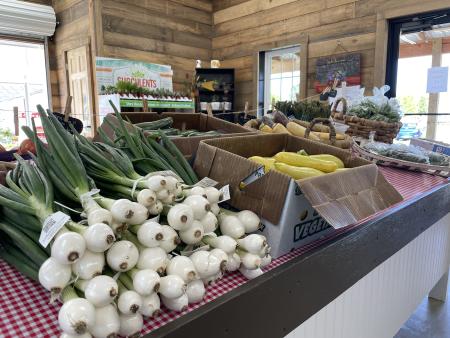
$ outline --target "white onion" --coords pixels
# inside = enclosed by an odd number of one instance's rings
[[[97,253],[103,252],[107,250],[111,247],[115,240],[114,232],[111,227],[106,224],[102,223],[96,223],[87,227],[87,229],[83,232],[83,236],[85,240],[87,249],[93,252],[99,252]]]
[[[132,271],[133,286],[136,292],[143,296],[146,296],[158,291],[160,286],[159,281],[160,283],[160,277],[157,272],[151,269],[138,270],[138,271],[134,273],[135,270]]]
[[[194,195],[199,195],[205,198],[207,197],[206,193],[205,188],[199,186],[195,186],[193,187],[187,191],[187,195],[189,196]]]
[[[231,215],[221,214],[223,215],[219,215],[220,225],[220,229],[223,235],[227,235],[235,239],[237,239],[245,235],[245,229],[238,217]]]
[[[39,281],[42,286],[53,294],[59,294],[63,289],[69,283],[71,276],[71,266],[66,264],[61,264],[59,261],[52,257],[49,257],[41,266],[39,269],[38,276]]]
[[[237,244],[236,240],[231,237],[226,235],[216,237],[214,236],[205,236],[202,241],[214,248],[218,248],[221,249],[228,254],[232,254],[236,249]]]
[[[161,199],[161,202],[164,204],[169,205],[174,203],[176,198],[176,197],[173,193],[169,193],[167,197],[163,199]]]
[[[210,208],[212,209],[210,211],[216,216],[218,216],[220,212],[220,208],[218,204],[217,203],[213,203]]]
[[[202,280],[198,279],[192,281],[188,283],[186,291],[186,296],[187,294],[189,304],[197,303],[203,300],[206,291],[203,283]]]
[[[237,216],[244,226],[245,228],[245,232],[247,233],[251,233],[257,231],[261,226],[261,222],[259,217],[253,212],[249,210],[243,210],[239,212],[238,211]]]
[[[182,231],[178,232],[182,242],[189,245],[193,245],[199,243],[202,239],[204,232],[203,226],[201,222],[195,220],[192,224],[187,230]]]
[[[126,199],[120,199],[115,201],[111,207],[111,212],[115,221],[120,222],[125,222],[129,224],[142,224],[148,218],[149,212],[146,207],[138,203],[130,201]]]
[[[178,197],[182,197],[183,195],[183,188],[181,183],[179,182],[176,187],[175,192],[174,190],[174,194],[178,199]]]
[[[60,337],[58,338],[92,338],[92,335],[88,332],[85,333],[81,335],[75,334],[77,335],[68,334],[64,332],[60,335]]]
[[[153,190],[149,189],[142,189],[138,194],[136,200],[138,201],[137,202],[146,207],[150,207],[151,206],[155,203],[157,199],[156,194]]]
[[[131,315],[137,313],[137,312],[142,305],[142,299],[140,295],[136,292],[131,290],[124,291],[126,292],[121,293],[118,299],[117,303],[119,311],[123,314],[127,315]]]
[[[105,258],[103,253],[93,252],[86,250],[83,256],[76,262],[72,266],[72,270],[75,275],[80,278],[87,280],[101,274],[103,270],[105,263]]]
[[[89,212],[87,212],[87,217],[88,225],[91,225],[99,223],[110,224],[112,223],[112,215],[110,211],[106,209],[99,207]]]
[[[166,188],[169,192],[174,193],[179,185],[180,185],[180,183],[177,178],[176,178],[172,176],[167,176],[165,177],[166,183]]]
[[[249,270],[256,269],[260,267],[262,262],[260,257],[257,255],[250,253],[242,251],[238,251],[237,253],[238,253],[241,259],[242,266]]]
[[[221,193],[217,188],[211,187],[206,187],[205,190],[206,197],[209,202],[209,203],[213,204],[218,203],[221,197]]]
[[[68,231],[58,234],[51,248],[51,256],[58,260],[62,264],[72,264],[83,255],[86,248],[86,244],[84,238],[80,234],[73,232]]]
[[[216,216],[215,216],[213,212],[209,211],[206,214],[200,221],[202,224],[204,229],[204,233],[207,234],[213,232],[217,229],[218,225],[218,221]]]
[[[220,271],[214,275],[209,276],[204,278],[202,278],[202,283],[203,281],[204,285],[209,286],[214,285],[216,282],[217,281],[223,277],[223,273]]]
[[[241,239],[237,239],[237,242],[239,246],[248,252],[253,254],[257,254],[257,255],[267,246],[267,242],[265,237],[261,235],[257,234],[251,234]]]
[[[148,208],[149,213],[152,215],[158,215],[162,212],[163,208],[163,206],[162,202],[158,200],[153,205]]]
[[[125,222],[118,222],[114,220],[113,221],[111,224],[111,227],[115,235],[119,236],[120,237],[128,228],[128,224]]]
[[[168,298],[164,296],[161,296],[161,300],[164,305],[169,309],[175,311],[181,312],[187,310],[188,306],[188,296],[184,292],[181,296],[174,298]]]
[[[159,315],[160,311],[160,299],[157,293],[153,293],[149,295],[142,297],[142,306],[140,309],[140,313],[144,316],[151,317],[155,317]]]
[[[137,232],[137,236],[140,243],[147,247],[155,247],[159,246],[160,241],[162,241],[164,237],[163,232],[163,228],[159,223],[152,221],[147,221],[142,224]]]
[[[124,272],[129,270],[133,268],[136,264],[138,260],[139,256],[139,252],[136,246],[132,242],[123,240],[114,243],[112,247],[107,251],[107,262],[110,267],[115,271],[119,271]]]
[[[233,253],[228,255],[228,260],[226,264],[226,270],[230,272],[232,272],[238,270],[240,266],[241,262],[240,256],[236,253],[235,252]]]
[[[272,260],[272,258],[270,254],[266,254],[263,258],[262,256],[261,264],[261,268],[262,268],[270,264]]]
[[[160,295],[161,295],[167,298],[175,298],[179,297],[186,292],[186,284],[182,278],[176,275],[168,275],[160,278],[160,286],[159,291]]]
[[[176,231],[171,227],[167,225],[162,225],[163,233],[163,239],[159,242],[159,246],[163,249],[164,249],[166,253],[169,253],[175,249],[181,242],[179,237]]]
[[[120,327],[120,320],[119,315],[115,307],[111,304],[102,307],[96,308],[95,314],[95,324],[90,331],[93,336],[97,338],[108,338],[115,337],[119,333]]]
[[[183,204],[189,205],[192,209],[194,214],[194,218],[197,220],[201,220],[206,214],[210,209],[210,204],[207,199],[199,195],[189,195],[183,202]]]
[[[166,187],[167,182],[164,176],[160,175],[155,175],[148,178],[146,183],[148,188],[156,192],[160,191],[161,189],[165,189]]]
[[[197,278],[197,274],[193,262],[189,258],[185,256],[174,256],[169,262],[166,271],[167,275],[177,275],[183,279],[187,283]]]
[[[242,266],[241,267],[239,270],[247,279],[253,279],[263,274],[263,272],[260,268],[254,269],[248,269]]]
[[[224,263],[222,261],[217,255],[211,255],[209,251],[201,250],[195,252],[189,257],[192,261],[197,272],[200,278],[206,278],[210,276],[215,275],[219,273]]]
[[[156,191],[156,196],[158,200],[162,200],[160,201],[167,199],[169,195],[169,191],[166,189],[162,189],[157,192]]]
[[[125,337],[140,337],[140,333],[143,327],[143,318],[141,314],[139,313],[134,313],[136,314],[129,315],[121,314],[119,317],[120,322],[120,326],[119,335]]]
[[[92,303],[96,307],[102,307],[106,305],[111,303],[118,294],[118,285],[116,281],[112,278],[105,275],[101,275],[93,278],[88,282],[84,291],[85,297],[88,301]]]
[[[194,220],[194,213],[191,207],[185,204],[177,204],[169,209],[167,216],[167,220],[169,224],[172,228],[176,230],[181,231],[188,229],[192,224]]]
[[[167,254],[163,249],[159,247],[153,248],[147,248],[141,251],[139,257],[137,264],[138,269],[150,269],[155,271],[160,274],[164,273],[166,269],[168,261]]]
[[[58,317],[58,321],[61,328],[66,334],[73,335],[82,335],[89,331],[94,327],[95,321],[95,313],[96,311],[93,305],[87,300],[83,298],[73,298],[64,303],[59,312]]]

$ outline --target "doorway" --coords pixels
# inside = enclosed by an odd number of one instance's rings
[[[396,97],[400,102],[404,115],[402,119],[403,126],[397,138],[405,140],[417,137],[421,137],[443,142],[450,143],[450,92],[448,83],[450,63],[450,9],[434,12],[393,19],[389,21],[389,36],[388,43],[389,49],[387,59],[386,82],[391,88],[390,96]]]
[[[46,56],[44,42],[33,42],[4,39],[0,39],[0,55],[2,55],[0,65],[0,144],[4,146],[7,150],[16,147],[26,136],[21,129],[22,126],[31,126],[31,121],[34,117],[39,132],[42,134],[42,126],[41,128],[36,106],[40,103],[46,110],[49,106],[47,84]]]

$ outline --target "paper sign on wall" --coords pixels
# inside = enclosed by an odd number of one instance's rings
[[[448,88],[448,75],[449,67],[433,67],[428,69],[427,80],[427,93],[434,93],[447,92]]]

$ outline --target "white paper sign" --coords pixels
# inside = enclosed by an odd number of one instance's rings
[[[47,217],[43,223],[42,231],[41,231],[39,239],[39,243],[45,248],[47,247],[50,242],[58,232],[70,219],[70,217],[62,212],[59,211]]]
[[[213,187],[217,185],[218,183],[218,182],[210,178],[206,177],[204,178],[194,185],[195,186],[203,187],[204,188],[209,187]]]
[[[427,80],[427,93],[434,93],[447,92],[448,88],[448,75],[449,67],[433,67],[428,69]]]
[[[226,201],[230,199],[231,198],[229,185],[225,185],[219,190],[221,197],[221,198],[218,203],[221,203]]]

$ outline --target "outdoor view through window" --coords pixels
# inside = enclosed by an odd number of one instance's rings
[[[0,40],[0,139],[0,143],[8,150],[17,145],[26,137],[20,127],[26,125],[31,126],[31,119],[38,116],[36,105],[40,104],[46,109],[48,105],[45,56],[44,44],[23,42],[8,40]],[[17,107],[18,114],[14,114],[14,107]],[[36,123],[40,130],[40,122],[35,119]]]

